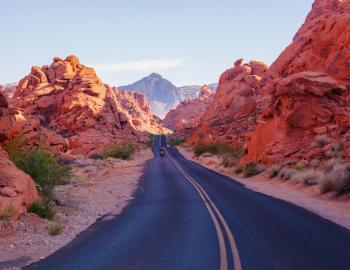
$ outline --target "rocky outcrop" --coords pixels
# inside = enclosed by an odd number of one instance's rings
[[[201,88],[198,98],[191,100],[187,100],[183,101],[174,109],[169,112],[166,116],[163,121],[163,125],[175,131],[177,136],[185,136],[189,134],[195,128],[199,125],[200,118],[202,117],[204,112],[207,110],[213,99],[214,95],[207,85],[206,85]]]
[[[344,148],[344,156],[349,158],[350,146],[348,139],[350,112],[349,106],[350,72],[350,19],[350,2],[338,0],[316,0],[311,11],[303,25],[295,36],[293,42],[272,65],[264,79],[262,94],[269,97],[270,102],[264,106],[259,125],[253,135],[248,147],[248,154],[245,160],[251,160],[266,163],[273,163],[288,159],[304,159],[323,158],[332,146],[332,142],[338,144],[338,148]],[[315,137],[321,133],[327,139],[325,148],[315,146]]]
[[[128,91],[136,92],[144,94],[149,102],[153,112],[160,118],[164,118],[169,111],[174,108],[182,101],[189,99],[194,99],[198,97],[201,87],[202,86],[194,85],[178,87],[157,73],[153,73],[148,76],[141,79],[131,84],[123,86],[117,88]],[[214,83],[208,85],[212,92],[216,90],[217,85],[218,84]]]
[[[116,96],[116,100],[118,103],[118,108],[120,108],[121,112],[124,113],[132,127],[137,130],[151,133],[156,134],[167,134],[171,131],[163,127],[161,120],[156,116],[152,112],[150,105],[144,95],[139,93],[125,91],[114,88]]]
[[[116,92],[110,87],[102,83],[93,69],[80,64],[79,59],[74,56],[69,56],[65,60],[56,57],[50,66],[33,67],[30,74],[20,81],[13,98],[13,105],[20,109],[14,131],[23,133],[33,141],[39,141],[37,137],[43,137],[48,145],[60,151],[70,150],[74,154],[87,154],[94,151],[98,151],[107,145],[121,142],[125,140],[141,141],[148,137],[137,125],[132,125],[129,117],[125,114],[125,110],[118,99]]]
[[[229,69],[222,74],[220,78],[216,94],[213,101],[200,119],[200,124],[189,140],[189,142],[195,144],[199,142],[211,143],[212,142],[220,142],[232,145],[242,145],[246,143],[250,133],[254,128],[259,113],[257,109],[257,100],[259,97],[258,87],[269,66],[261,62],[253,61],[244,65],[242,58],[235,62],[234,67]]]
[[[26,212],[28,205],[39,198],[33,181],[30,176],[29,176],[20,170],[10,161],[6,152],[0,148],[0,216],[6,218],[17,218],[19,214]],[[9,135],[8,131],[12,128],[15,122],[14,111],[8,107],[8,103],[5,97],[0,92],[0,143],[7,139]]]

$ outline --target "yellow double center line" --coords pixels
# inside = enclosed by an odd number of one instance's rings
[[[228,270],[228,259],[227,254],[224,237],[221,227],[218,220],[216,216],[217,215],[223,227],[229,241],[233,259],[234,267],[235,270],[242,270],[242,268],[238,250],[234,237],[226,221],[219,210],[214,203],[208,194],[200,184],[196,181],[179,165],[177,161],[170,156],[168,151],[166,150],[168,158],[173,162],[175,166],[183,175],[194,187],[200,196],[205,205],[214,224],[218,238],[219,242],[220,252],[220,270]],[[215,216],[214,211],[216,214]]]

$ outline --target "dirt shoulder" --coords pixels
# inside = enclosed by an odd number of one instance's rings
[[[0,224],[0,269],[19,269],[23,266],[46,257],[65,245],[75,238],[78,234],[86,229],[102,216],[108,213],[112,212],[116,214],[120,213],[133,197],[144,168],[145,162],[153,157],[151,150],[147,149],[135,154],[134,160],[126,161],[117,159],[95,160],[90,159],[86,160],[77,160],[73,166],[74,180],[72,184],[55,187],[55,194],[56,200],[60,205],[55,208],[56,214],[54,220],[50,221],[43,219],[31,214],[24,215],[17,222]],[[63,232],[55,236],[50,236],[48,232],[48,226],[57,225],[63,227]]]
[[[306,186],[290,182],[283,182],[279,180],[270,180],[267,175],[263,174],[250,178],[243,178],[235,174],[232,169],[226,169],[221,166],[218,158],[214,157],[194,158],[193,153],[190,148],[178,147],[179,150],[183,156],[200,164],[230,177],[234,177],[234,179],[243,184],[250,189],[273,197],[278,198],[302,207],[317,214],[322,217],[340,225],[350,230],[350,200],[349,196],[339,198],[335,198],[332,194],[327,194],[321,195],[318,188],[314,186]]]

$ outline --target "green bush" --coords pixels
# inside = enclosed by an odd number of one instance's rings
[[[202,143],[197,145],[194,148],[194,153],[196,156],[200,156],[205,153],[209,153],[215,155],[228,153],[230,152],[230,148],[228,145],[224,144],[217,143],[205,144]]]
[[[103,159],[103,155],[99,153],[94,153],[90,155],[89,158],[97,160],[99,159]]]
[[[55,236],[61,234],[64,228],[61,224],[57,223],[49,225],[47,227],[48,234],[51,236]]]
[[[54,216],[54,212],[52,208],[52,203],[47,199],[41,199],[43,200],[36,201],[29,205],[28,210],[29,213],[33,213],[38,215],[39,217],[51,220]]]
[[[115,145],[111,147],[106,149],[102,152],[102,156],[105,158],[109,157],[121,159],[125,160],[129,160],[135,152],[136,151],[136,147],[134,144],[130,143],[122,143],[124,144]]]
[[[35,182],[39,190],[46,196],[50,198],[52,197],[53,189],[54,185],[63,184],[71,177],[70,167],[62,164],[58,160],[58,155],[53,153],[46,149],[40,146],[38,147],[29,147],[25,140],[20,136],[6,143],[5,147],[9,155],[10,159],[14,162],[17,167],[31,176]]]
[[[168,139],[168,143],[171,147],[175,147],[180,145],[184,143],[185,141],[184,139],[178,138],[170,138]]]
[[[244,177],[250,177],[260,174],[262,172],[262,168],[257,164],[253,162],[249,162],[251,163],[248,163],[244,169]]]

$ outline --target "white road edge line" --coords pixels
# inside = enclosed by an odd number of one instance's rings
[[[166,151],[169,158],[173,163],[176,167],[195,188],[201,197],[204,202],[213,221],[216,229],[219,240],[220,249],[221,265],[220,269],[223,270],[227,269],[227,257],[225,245],[225,242],[221,243],[222,232],[220,226],[217,229],[218,222],[210,207],[210,206],[213,208],[222,223],[226,233],[229,240],[230,245],[234,263],[234,270],[242,270],[241,262],[238,249],[233,235],[226,221],[223,216],[210,197],[201,185],[186,172],[178,163],[178,162],[173,159],[167,150]],[[222,251],[222,244],[225,251]],[[208,205],[208,201],[210,205]]]

